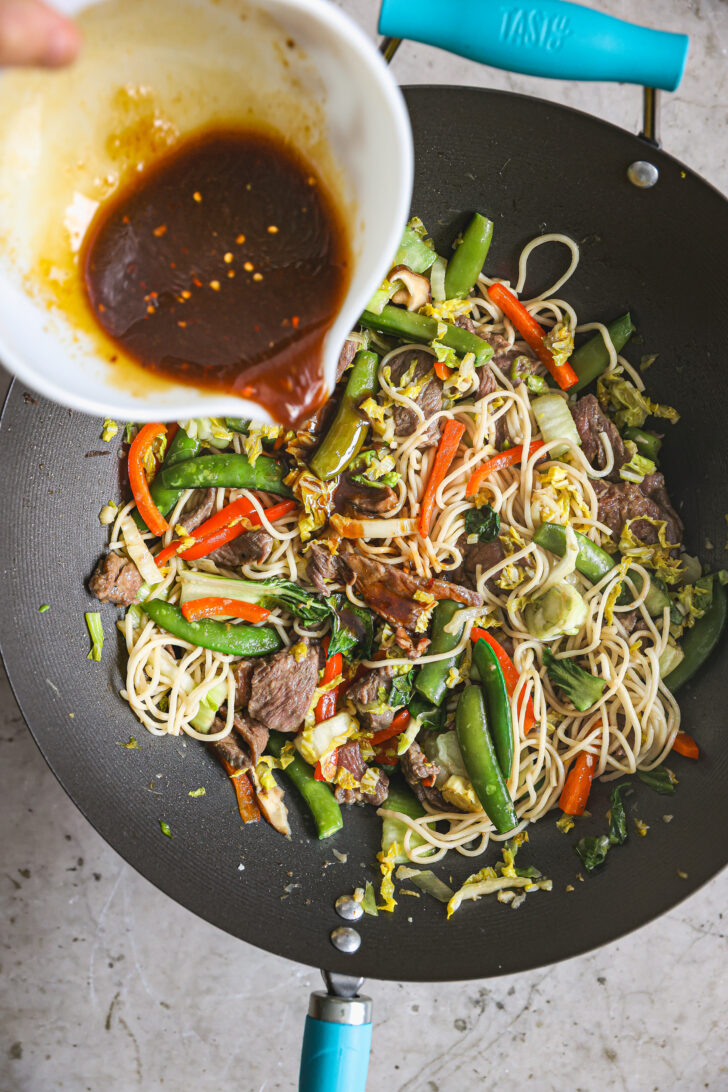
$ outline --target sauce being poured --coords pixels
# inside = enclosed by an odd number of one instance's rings
[[[313,169],[283,141],[256,131],[218,130],[198,134],[184,140],[101,206],[84,240],[83,275],[90,308],[103,329],[138,363],[177,382],[236,394],[259,402],[280,422],[291,427],[310,417],[326,397],[322,361],[323,341],[341,305],[351,275],[347,234],[335,204]]]

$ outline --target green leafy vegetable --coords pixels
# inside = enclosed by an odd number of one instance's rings
[[[341,653],[352,659],[364,660],[371,658],[374,635],[374,625],[372,613],[368,609],[352,605],[344,594],[338,593],[329,597],[329,602],[333,615],[332,630],[328,652],[329,657]]]
[[[182,588],[180,600],[181,605],[196,598],[220,597],[255,603],[268,608],[279,606],[302,619],[307,626],[316,627],[331,617],[331,608],[323,598],[315,593],[306,591],[298,585],[281,577],[272,577],[263,581],[254,581],[222,577],[188,569],[180,575]]]
[[[378,916],[378,910],[376,904],[376,898],[373,886],[368,880],[365,886],[364,893],[361,903],[362,908],[365,914],[372,916]]]
[[[160,820],[159,822],[161,831],[165,836],[169,838],[173,838],[170,827],[166,821]]]
[[[117,745],[121,746],[126,749],[130,750],[139,749],[139,745],[137,739],[131,736],[128,743],[117,742],[119,743]]]
[[[641,483],[647,475],[654,473],[657,465],[651,460],[638,453],[633,455],[627,463],[623,464],[619,471],[620,476],[623,480],[637,484]]]
[[[91,649],[86,658],[97,662],[101,660],[101,656],[104,640],[104,635],[100,612],[85,612],[85,619],[92,643]]]
[[[409,701],[408,710],[412,718],[418,720],[422,727],[435,731],[441,731],[446,727],[447,713],[446,704],[436,706],[417,694]]]
[[[641,781],[654,791],[662,795],[673,795],[676,788],[676,780],[667,769],[662,767],[651,770],[637,770],[637,774]]]
[[[679,415],[674,408],[653,402],[630,381],[619,375],[611,374],[599,378],[597,386],[597,394],[600,402],[605,409],[611,409],[611,415],[620,429],[626,426],[641,427],[649,415],[669,420],[673,424],[679,420]]]
[[[398,709],[409,704],[413,691],[415,674],[414,669],[410,669],[404,674],[395,676],[387,701],[388,706],[392,709]]]
[[[201,797],[206,795],[206,791],[205,787],[200,787],[195,790],[188,791],[188,796],[194,798]]]
[[[50,608],[50,604],[42,604],[38,609],[38,613],[43,613],[47,612]]]
[[[549,677],[553,683],[561,688],[572,703],[580,712],[584,712],[600,699],[605,686],[604,680],[598,679],[581,668],[570,658],[556,660],[549,649],[544,649],[543,660]]]
[[[627,820],[623,803],[621,797],[621,791],[628,787],[624,783],[615,788],[610,795],[610,808],[608,813],[609,827],[608,834],[594,837],[583,837],[575,844],[575,851],[582,861],[586,869],[590,872],[603,864],[611,847],[625,843],[628,836]]]
[[[609,840],[611,845],[619,845],[624,843],[627,839],[627,824],[625,811],[621,796],[621,791],[625,786],[621,785],[616,787],[610,795],[609,832]]]
[[[464,522],[465,531],[467,535],[477,535],[480,542],[489,542],[496,538],[500,530],[500,516],[489,504],[484,506],[471,508],[466,512]]]
[[[611,844],[607,834],[595,837],[583,837],[576,843],[575,850],[589,873],[604,863]]]

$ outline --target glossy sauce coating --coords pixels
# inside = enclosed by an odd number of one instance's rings
[[[238,394],[261,403],[279,422],[292,426],[310,417],[326,396],[322,361],[323,341],[341,305],[350,277],[349,241],[334,203],[312,168],[283,141],[258,131],[207,131],[186,139],[101,206],[84,240],[83,273],[89,304],[99,324],[127,353],[145,367],[182,383]]]

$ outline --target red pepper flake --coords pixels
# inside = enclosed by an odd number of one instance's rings
[[[267,232],[270,234],[277,234],[279,230],[279,228],[275,225],[269,225],[267,228]]]
[[[188,290],[182,290],[181,295],[182,300],[187,300],[191,298],[191,292]]]
[[[252,262],[248,261],[246,261],[243,266],[244,270],[248,272],[252,272],[254,270],[254,266]]]
[[[154,229],[153,233],[155,237],[162,237],[166,233],[167,229],[166,225],[163,224]]]
[[[193,194],[193,200],[198,203],[202,203],[202,196],[200,192],[196,190]]]
[[[241,245],[245,243],[246,239],[246,238],[244,234],[239,234],[236,238],[235,242],[237,243],[235,244]]]
[[[105,312],[106,308],[102,303],[99,303],[97,309],[101,312]]]
[[[202,282],[197,278],[193,278],[193,284],[197,287],[202,287]]]
[[[187,324],[187,322],[182,320],[178,320],[177,325],[181,328],[186,328]]]
[[[231,269],[227,273],[228,278],[232,278],[231,279],[235,277],[235,271]]]
[[[253,274],[253,278],[252,279],[257,282],[261,281],[263,279],[263,275],[259,272],[257,272]]]
[[[233,262],[234,256],[231,252],[226,252],[223,259],[225,263],[229,264]]]
[[[215,291],[219,291],[221,286],[219,280],[212,280],[210,283],[210,288],[214,290]]]
[[[291,317],[291,323],[294,329],[298,329],[300,322],[300,318],[297,314]]]
[[[146,310],[147,310],[147,314],[151,315],[155,313],[155,307],[151,305],[149,305]]]

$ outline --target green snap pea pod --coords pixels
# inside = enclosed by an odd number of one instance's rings
[[[445,278],[445,294],[447,299],[469,296],[482,270],[491,244],[493,233],[493,222],[476,212],[464,233],[461,242],[448,263]]]
[[[618,564],[614,557],[579,532],[575,532],[578,548],[576,563],[576,569],[593,583],[597,583]],[[536,532],[533,540],[538,545],[563,558],[566,551],[566,536],[565,529],[562,525],[551,523],[543,523]],[[669,606],[670,602],[665,587],[658,578],[653,577],[645,601],[646,608],[652,617],[660,616],[665,606]],[[639,593],[643,583],[641,575],[633,570],[628,570],[628,574]],[[622,605],[630,601],[629,589],[623,587],[617,599],[617,604]]]
[[[357,455],[363,444],[369,425],[367,420],[358,408],[363,400],[373,395],[377,388],[377,372],[379,361],[377,354],[362,349],[355,356],[343,396],[336,415],[325,437],[310,462],[311,471],[323,482],[340,474]]]
[[[684,654],[683,660],[662,680],[673,693],[693,676],[704,663],[715,648],[725,626],[728,609],[726,590],[717,575],[713,575],[713,597],[711,605],[703,616],[695,622],[694,626],[686,631],[680,641],[680,645]]]
[[[503,673],[493,650],[486,640],[481,639],[475,642],[473,649],[473,659],[476,665],[485,697],[491,734],[500,768],[505,781],[510,777],[513,760],[514,749],[511,708]]]
[[[594,336],[574,351],[570,358],[571,365],[579,379],[571,391],[579,391],[598,377],[606,368],[609,362],[609,355],[601,333],[597,332]],[[627,313],[606,325],[616,351],[620,352],[636,329],[631,319],[631,315]]]
[[[231,624],[212,619],[189,623],[184,617],[179,607],[158,599],[152,599],[140,604],[141,608],[154,623],[173,635],[194,645],[225,654],[249,657],[264,655],[278,651],[283,645],[275,629],[267,627],[259,627],[243,624]]]
[[[474,789],[486,813],[500,834],[505,834],[517,825],[516,813],[500,768],[494,745],[489,730],[485,704],[482,691],[478,686],[468,685],[461,694],[456,711],[456,732],[463,760]]]
[[[653,433],[638,427],[630,426],[624,429],[623,435],[626,440],[630,440],[636,444],[639,454],[646,458],[656,462],[658,457],[662,442],[661,438]]]
[[[457,667],[458,655],[426,664],[420,667],[414,685],[415,690],[435,706],[440,706],[448,691],[446,681],[452,668]],[[433,613],[432,634],[428,654],[437,654],[448,652],[458,645],[462,633],[448,633],[444,627],[464,608],[452,600],[440,600],[436,605]]]
[[[186,460],[168,468],[163,468],[157,476],[164,487],[175,489],[223,487],[270,492],[289,497],[293,493],[282,481],[287,472],[286,468],[271,457],[260,455],[253,466],[245,454],[228,454],[206,455]]]
[[[168,447],[163,462],[162,467],[150,484],[150,492],[152,499],[162,515],[166,517],[173,509],[178,500],[182,490],[165,488],[160,477],[161,471],[182,461],[193,458],[200,449],[200,440],[190,438],[183,428],[179,428]],[[136,509],[133,517],[140,530],[147,531],[146,525]]]
[[[290,764],[282,772],[293,784],[305,801],[315,822],[319,839],[328,838],[343,827],[343,819],[341,809],[328,785],[324,782],[316,781],[313,770],[300,756],[296,756]],[[287,737],[277,732],[271,732],[267,750],[276,757],[280,756]]]
[[[359,323],[366,328],[397,337],[403,340],[429,343],[437,337],[438,322],[433,318],[392,305],[386,305],[378,315],[364,310]],[[469,352],[474,353],[476,365],[482,365],[490,359],[493,353],[491,346],[481,338],[465,329],[446,323],[446,331],[441,340],[444,345],[453,349],[460,357]]]
[[[229,430],[245,434],[249,431],[251,420],[237,417],[225,417],[225,425]]]

